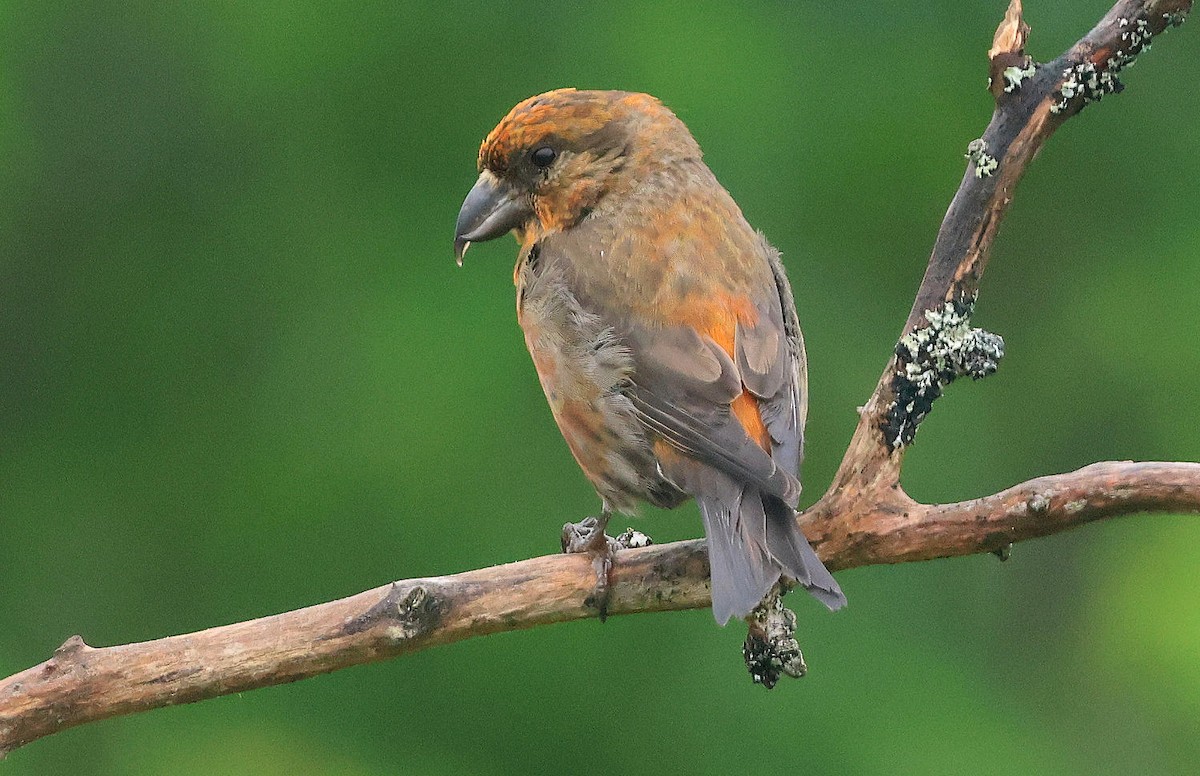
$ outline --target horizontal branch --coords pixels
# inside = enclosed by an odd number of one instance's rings
[[[819,544],[822,555],[828,552],[833,569],[879,564],[918,561],[1001,550],[1010,544],[1056,533],[1101,519],[1144,512],[1187,513],[1200,512],[1200,463],[1106,462],[1093,464],[1074,472],[1036,478],[983,498],[941,505],[926,505],[911,501],[890,504],[886,511],[840,514],[834,519],[813,509],[812,529],[805,528]]]
[[[152,641],[102,648],[88,647],[79,636],[70,638],[48,661],[0,681],[0,755],[36,739],[89,721],[290,682],[358,664],[381,660],[477,636],[597,616],[584,602],[596,582],[589,559],[580,555],[553,555],[447,576],[400,581],[336,601],[249,621]],[[985,498],[931,507],[910,502],[908,510],[887,507],[830,519],[817,508],[804,516],[805,531],[830,569],[966,555],[1057,532],[1103,518],[1138,512],[1200,512],[1200,463],[1099,463],[1072,473],[1038,478]],[[710,605],[707,556],[702,541],[694,540],[621,551],[614,566],[610,615],[698,608]]]

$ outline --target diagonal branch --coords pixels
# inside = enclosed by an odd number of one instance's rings
[[[1021,0],[1013,0],[989,56],[997,107],[982,137],[968,146],[969,165],[940,227],[930,260],[901,336],[909,334],[924,324],[927,314],[955,301],[974,301],[997,232],[1027,166],[1056,129],[1091,102],[1122,89],[1118,73],[1149,47],[1151,39],[1173,26],[1179,26],[1192,8],[1192,0],[1124,0],[1115,4],[1099,23],[1069,50],[1049,64],[1037,65],[1023,50],[1028,31],[1021,19]],[[870,399],[860,412],[860,421],[826,498],[839,499],[849,489],[884,494],[899,482],[903,448],[896,452],[878,429],[886,425],[894,397],[893,382],[900,365],[898,356],[889,362]]]
[[[801,519],[806,533],[831,570],[966,555],[1057,532],[1095,520],[1142,512],[1200,512],[1200,463],[1098,463],[1072,473],[1037,478],[987,497],[945,505],[915,503],[899,486],[899,472],[906,443],[942,387],[957,375],[990,373],[1001,350],[996,337],[969,327],[970,310],[997,230],[1025,168],[1054,130],[1088,103],[1120,90],[1117,73],[1143,51],[1152,37],[1184,20],[1192,0],[1122,0],[1078,43],[1052,63],[1036,66],[1022,50],[1028,34],[1019,0],[1013,0],[989,53],[996,110],[986,132],[968,148],[969,167],[945,218],[899,346],[866,406],[831,488]],[[442,577],[401,581],[337,601],[268,617],[154,641],[96,649],[73,636],[48,661],[0,681],[0,756],[36,739],[90,721],[292,681],[471,637],[596,616],[583,602],[595,584],[588,558],[558,555]],[[703,541],[689,541],[622,552],[614,568],[610,615],[684,609],[709,605],[708,566]]]

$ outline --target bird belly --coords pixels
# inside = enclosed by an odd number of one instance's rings
[[[539,274],[518,271],[518,317],[542,386],[556,422],[575,459],[608,508],[631,514],[640,500],[670,508],[687,497],[663,478],[649,441],[625,391],[629,387],[634,365],[631,355],[601,318],[583,309],[560,276],[544,270]]]

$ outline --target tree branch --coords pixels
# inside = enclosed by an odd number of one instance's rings
[[[254,620],[157,640],[97,649],[72,636],[48,661],[0,681],[0,753],[84,722],[279,684],[487,634],[594,617],[597,612],[583,603],[596,582],[589,559],[580,555],[552,555],[449,576],[400,581],[332,602]],[[1098,519],[1136,512],[1200,512],[1200,463],[1098,463],[1073,473],[1038,478],[985,498],[937,506],[880,504],[868,512],[840,513],[834,521],[818,509],[806,515],[804,529],[831,570],[966,555],[1057,532]],[[698,608],[710,605],[705,542],[694,540],[621,551],[614,566],[610,615]]]
[[[1019,0],[1013,0],[989,54],[996,111],[982,138],[970,145],[968,170],[947,213],[898,348],[860,415],[860,421],[829,491],[800,518],[806,534],[831,570],[993,551],[1099,519],[1142,512],[1200,512],[1200,463],[1098,463],[1072,473],[1037,478],[984,498],[943,505],[921,505],[904,493],[899,484],[900,463],[915,429],[945,385],[960,374],[988,374],[1002,351],[996,337],[969,327],[969,317],[995,234],[1027,165],[1056,128],[1088,103],[1121,89],[1116,77],[1164,28],[1179,24],[1191,9],[1191,0],[1120,1],[1088,35],[1055,61],[1038,67],[1022,51],[1027,34]],[[587,557],[557,555],[442,577],[401,581],[337,601],[255,620],[147,642],[95,649],[73,636],[46,662],[0,681],[0,755],[34,740],[89,721],[278,684],[481,635],[596,616],[583,602],[594,586],[594,573]],[[709,606],[708,563],[702,540],[622,551],[614,568],[610,615]]]

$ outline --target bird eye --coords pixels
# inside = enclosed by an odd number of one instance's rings
[[[557,156],[557,151],[553,148],[549,146],[543,146],[534,150],[530,156],[531,160],[535,166],[544,169],[550,166],[555,160]]]

